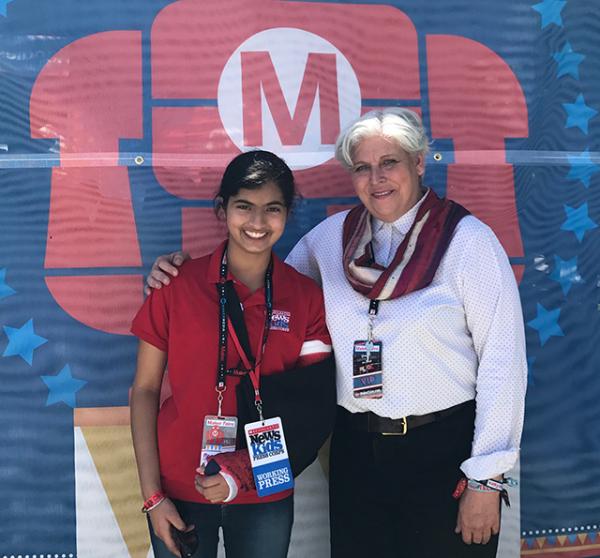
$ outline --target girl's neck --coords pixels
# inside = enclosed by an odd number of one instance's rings
[[[243,252],[230,244],[227,251],[227,262],[230,272],[253,292],[264,286],[265,276],[271,257],[270,251],[259,254],[250,254]]]

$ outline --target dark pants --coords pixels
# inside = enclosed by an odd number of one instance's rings
[[[352,431],[347,422],[348,412],[340,408],[332,440],[330,471],[330,508],[332,551],[332,558],[349,558],[371,556],[382,558],[492,558],[496,555],[498,536],[494,536],[487,545],[466,545],[454,531],[456,525],[458,502],[451,496],[462,473],[458,467],[470,455],[474,424],[474,405],[468,405],[442,420],[410,430],[406,436],[386,436],[381,434]]]
[[[215,558],[217,554],[218,536],[219,527],[223,528],[224,542],[227,558],[285,558],[287,555],[293,521],[293,495],[282,500],[268,503],[231,505],[215,505],[173,500],[185,524],[194,524],[199,541],[199,546],[193,558]],[[170,558],[174,556],[154,533],[149,521],[151,540],[155,558]]]

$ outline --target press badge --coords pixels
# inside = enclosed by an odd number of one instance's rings
[[[244,428],[256,489],[259,497],[265,497],[293,487],[294,482],[281,420],[279,416],[261,421],[246,424]]]
[[[209,415],[204,418],[202,446],[200,461],[200,466],[205,466],[210,458],[217,454],[235,451],[236,447],[237,425],[237,417],[233,417],[213,416]]]
[[[382,398],[383,394],[382,371],[382,342],[378,341],[358,340],[354,342],[353,353],[353,392],[354,398],[377,399]]]

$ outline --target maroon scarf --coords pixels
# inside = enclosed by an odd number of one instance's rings
[[[343,262],[346,278],[355,290],[371,299],[386,300],[396,298],[427,287],[432,281],[440,262],[448,247],[457,224],[463,217],[470,214],[463,206],[446,199],[440,199],[430,188],[425,194],[425,198],[419,208],[413,224],[398,248],[393,260],[387,268],[375,263],[371,245],[372,235],[369,211],[361,204],[355,207],[346,216],[343,227]]]

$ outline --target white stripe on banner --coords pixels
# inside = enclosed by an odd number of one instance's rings
[[[75,426],[74,433],[74,446],[76,497],[76,522],[77,558],[126,558],[130,556],[129,552],[124,540],[90,452],[81,428]]]
[[[311,340],[309,341],[305,341],[301,347],[300,356],[304,356],[309,355],[323,353],[331,353],[332,349],[331,345],[326,344],[319,340]]]

